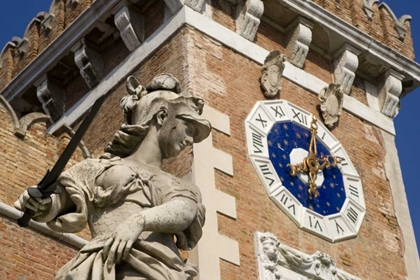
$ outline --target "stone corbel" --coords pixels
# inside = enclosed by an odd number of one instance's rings
[[[204,0],[185,0],[185,5],[200,13],[202,13],[204,9],[206,1]]]
[[[184,0],[164,0],[165,3],[169,9],[171,13],[172,14],[173,14],[179,10],[179,9],[183,7],[184,3]]]
[[[260,19],[263,14],[264,10],[264,3],[260,0],[248,0],[240,3],[237,7],[237,12],[238,16],[237,18],[236,25],[237,33],[248,40],[253,41],[257,32],[260,23]]]
[[[132,51],[138,47],[144,40],[144,17],[127,6],[123,6],[115,15],[114,20],[116,26],[120,32],[121,37],[123,40],[127,48]]]
[[[380,109],[383,114],[393,119],[398,113],[399,108],[400,96],[402,92],[402,81],[404,77],[403,75],[389,68],[383,76],[379,84],[378,89],[379,94],[378,99]]]
[[[341,84],[343,88],[344,93],[349,94],[351,90],[354,81],[355,75],[355,71],[357,70],[359,63],[358,56],[361,52],[359,50],[348,44],[344,44],[334,55],[334,71],[335,83]]]
[[[85,39],[81,39],[71,50],[74,52],[75,58],[75,62],[79,69],[80,69],[80,73],[89,87],[89,88],[93,88],[102,79],[103,73],[103,61],[101,53],[95,50],[87,44]]]
[[[53,122],[57,121],[64,113],[65,109],[65,95],[62,89],[58,84],[54,83],[50,77],[46,74],[45,74],[35,82],[34,85],[37,89],[37,97],[40,102],[45,113],[50,116]]]
[[[286,29],[289,38],[286,50],[286,56],[288,61],[297,67],[302,68],[306,59],[309,50],[309,46],[312,40],[312,32],[313,24],[309,21],[302,17],[299,17],[289,25]]]
[[[364,12],[370,20],[371,18],[372,20],[374,13],[373,8],[373,4],[377,3],[380,1],[378,0],[363,0],[363,8],[362,8]]]

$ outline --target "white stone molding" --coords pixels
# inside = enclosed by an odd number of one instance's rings
[[[263,14],[264,10],[264,3],[260,0],[247,0],[240,3],[237,7],[238,13],[238,17],[236,21],[236,29],[238,34],[250,41],[253,41],[257,32],[260,23],[260,19]]]
[[[0,103],[5,109],[8,113],[11,119],[14,129],[14,134],[18,137],[23,139],[26,135],[26,133],[28,129],[33,123],[40,122],[47,122],[51,119],[48,115],[41,113],[36,112],[30,113],[26,115],[19,120],[14,110],[3,96],[0,95]]]
[[[30,220],[28,226],[34,230],[38,231],[48,236],[50,236],[63,242],[79,250],[87,244],[86,240],[81,238],[74,234],[63,233],[59,233],[50,229],[45,223],[40,223]],[[9,218],[9,219],[16,220],[22,217],[23,213],[19,211],[13,207],[1,202],[0,203],[0,214],[1,214]]]
[[[393,118],[398,114],[400,98],[399,98],[402,92],[402,81],[404,76],[397,72],[391,69],[389,69],[382,77],[378,87],[379,96],[378,97],[379,107],[381,108],[381,112],[388,117]]]
[[[363,8],[362,8],[364,12],[369,19],[372,19],[374,14],[373,8],[373,4],[375,4],[379,2],[379,0],[363,0]]]
[[[194,144],[193,151],[194,155],[193,172],[193,179],[200,189],[203,197],[203,203],[206,207],[206,222],[203,228],[203,235],[197,246],[197,259],[199,266],[200,276],[200,280],[221,280],[220,262],[219,258],[234,264],[239,265],[239,246],[237,241],[222,235],[218,232],[217,212],[235,220],[236,218],[236,205],[235,198],[217,189],[214,175],[215,168],[233,177],[233,167],[231,155],[224,152],[213,147],[212,140],[212,133],[208,138],[199,144]],[[210,107],[206,107],[203,113],[202,117],[210,121],[213,128],[225,134],[230,135],[230,124],[228,116],[221,113]]]
[[[288,61],[297,67],[302,68],[306,59],[309,50],[309,46],[312,40],[312,32],[313,24],[309,21],[299,16],[296,20],[291,23],[287,28],[286,26],[286,31],[288,34],[288,41],[286,51],[286,56]]]
[[[361,280],[361,279],[337,268],[331,256],[325,253],[318,251],[311,255],[307,254],[281,243],[275,235],[271,233],[267,233],[255,232],[255,243],[257,259],[259,271],[259,280],[278,280],[282,279],[295,280],[307,280],[311,279],[322,280]]]
[[[320,108],[325,125],[327,125],[331,129],[338,120],[342,112],[343,106],[343,95],[344,95],[342,86],[339,84],[330,84],[329,86],[324,88],[320,93],[318,97],[320,102]]]
[[[92,88],[98,84],[102,78],[103,74],[103,61],[101,53],[95,50],[87,44],[85,39],[83,38],[70,49],[74,52],[74,56],[75,62],[79,69],[81,74],[89,88]]]
[[[268,98],[274,97],[281,89],[281,81],[285,65],[286,58],[284,54],[281,54],[279,50],[275,50],[270,52],[266,58],[263,66],[261,70],[262,74],[261,81],[261,86],[263,90],[264,96]]]
[[[136,48],[141,45],[144,40],[144,17],[127,6],[123,6],[115,15],[114,20],[116,27],[120,31],[120,35],[129,51],[133,51]]]
[[[184,7],[173,17],[148,38],[144,42],[142,48],[139,48],[134,51],[110,73],[108,74],[98,86],[83,97],[71,108],[67,112],[64,117],[49,127],[48,132],[53,133],[65,123],[72,124],[90,108],[97,98],[99,98],[102,94],[106,94],[119,83],[124,80],[140,63],[157,49],[170,36],[186,23],[246,57],[262,65],[269,52],[263,48],[253,43],[234,32],[224,27],[205,16],[194,11],[188,7]],[[344,95],[344,109],[349,112],[394,135],[395,131],[393,121],[384,115],[369,107],[352,97]],[[288,62],[285,62],[286,67],[283,73],[283,77],[306,89],[310,92],[318,95],[321,90],[329,84],[297,67]]]
[[[44,75],[33,84],[37,89],[37,97],[40,102],[45,113],[50,116],[53,122],[57,121],[64,113],[65,109],[65,95],[61,87],[55,83],[49,78],[47,74]]]
[[[183,7],[184,3],[184,0],[164,0],[166,5],[169,9],[172,15],[173,14],[174,14]]]
[[[350,93],[354,80],[356,71],[358,67],[359,63],[358,56],[361,52],[349,44],[345,44],[335,53],[334,58],[334,73],[335,83],[341,84],[343,86],[343,90],[346,94]]]
[[[394,23],[394,27],[396,30],[398,34],[400,39],[403,39],[405,36],[407,32],[407,31],[404,25],[406,21],[411,21],[412,17],[409,15],[404,15],[402,16],[398,19],[395,15],[391,8],[384,2],[383,2],[377,7],[386,9],[389,14],[392,18]]]
[[[383,131],[381,131],[384,143],[385,159],[385,170],[386,176],[389,182],[393,200],[394,202],[395,215],[402,234],[402,246],[401,250],[404,257],[405,265],[407,271],[407,275],[406,279],[420,279],[420,265],[416,241],[406,195],[401,169],[398,153],[395,143],[395,136]]]

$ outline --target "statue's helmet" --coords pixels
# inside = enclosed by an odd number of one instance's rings
[[[211,124],[206,120],[200,117],[203,111],[204,103],[202,99],[189,96],[182,96],[179,81],[170,74],[162,74],[155,77],[150,84],[147,85],[145,89],[132,77],[127,78],[127,88],[130,94],[131,100],[125,100],[122,106],[125,116],[125,120],[128,125],[147,125],[160,110],[166,110],[168,113],[168,118],[178,118],[190,122],[194,127],[194,134],[193,139],[196,144],[207,138],[211,130]]]

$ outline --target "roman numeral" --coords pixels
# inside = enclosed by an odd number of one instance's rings
[[[347,166],[348,164],[348,163],[345,158],[340,158],[342,159],[340,163],[342,166]]]
[[[323,140],[324,140],[326,133],[327,132],[324,132],[321,138]]]
[[[281,106],[276,106],[274,107],[270,107],[274,112],[275,113],[275,117],[279,117],[278,116],[281,118],[285,116],[285,114]]]
[[[293,215],[296,215],[295,210],[295,204],[290,205],[288,208],[287,206],[288,209],[293,211]]]
[[[334,221],[336,225],[336,229],[338,234],[340,234],[342,231],[344,234],[344,231],[342,227],[338,224],[336,220],[334,220]]]
[[[296,215],[296,210],[295,203],[293,203],[293,200],[289,198],[287,194],[283,192],[281,198],[280,197],[280,202],[288,209],[289,213],[293,212],[293,215]],[[287,204],[292,204],[288,206],[287,205]]]
[[[275,181],[276,180],[267,176],[272,175],[274,174],[271,172],[269,167],[268,164],[262,164],[264,165],[259,165],[259,167],[264,176],[265,179],[269,181],[269,186],[273,186],[272,185]]]
[[[323,231],[321,226],[318,220],[314,217],[313,216],[313,221],[312,222],[312,218],[310,215],[309,217],[310,227],[315,229],[320,228],[318,229],[322,232]]]
[[[258,117],[257,119],[256,117],[256,121],[259,121],[261,124],[264,129],[267,125],[267,120],[264,120],[261,116],[259,112]]]
[[[359,195],[358,188],[351,185],[349,185],[350,196],[351,195],[352,195],[358,198],[359,198]]]
[[[307,117],[300,112],[296,112],[292,107],[292,111],[294,114],[293,119],[297,119],[299,123],[301,123],[307,125]]]
[[[351,206],[348,210],[347,215],[348,218],[355,224],[356,224],[358,216],[358,214]]]
[[[262,136],[254,132],[252,132],[252,140],[254,149],[254,153],[262,153],[263,144],[262,141]]]

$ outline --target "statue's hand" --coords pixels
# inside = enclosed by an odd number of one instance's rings
[[[43,199],[30,197],[30,196],[27,190],[25,190],[19,197],[17,201],[14,202],[14,207],[19,210],[23,212],[28,208],[29,209],[33,210],[35,213],[34,217],[42,216],[47,214],[51,208],[52,204],[52,199],[49,197]],[[32,186],[31,188],[36,188],[36,186]]]
[[[106,241],[103,252],[105,257],[107,257],[106,263],[108,271],[110,271],[113,265],[116,263],[118,264],[122,259],[126,259],[129,255],[129,253],[133,244],[138,238],[143,231],[145,227],[145,220],[143,214],[135,214],[125,221],[119,225],[113,235]]]

